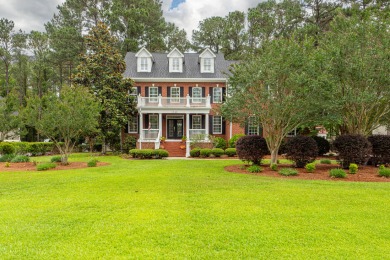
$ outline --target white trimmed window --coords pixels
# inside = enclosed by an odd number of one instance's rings
[[[211,58],[204,58],[203,69],[204,72],[211,72],[212,60]]]
[[[137,133],[138,131],[138,116],[136,116],[132,117],[132,118],[128,124],[128,133]]]
[[[213,88],[213,103],[222,103],[222,88],[218,87],[214,87],[216,88]]]
[[[172,58],[172,72],[180,72],[180,59],[178,58]]]
[[[212,131],[213,129],[213,134],[222,134],[222,116],[213,116],[213,126]]]
[[[248,123],[248,135],[258,135],[259,133],[259,126],[256,121],[255,117],[251,116],[250,118],[249,116]]]
[[[159,129],[158,122],[159,124],[158,119],[158,115],[154,115],[152,114],[150,115],[149,116],[149,127],[147,128],[154,129]]]
[[[157,103],[158,101],[158,87],[149,87],[149,102],[152,103]]]
[[[193,87],[192,90],[192,102],[195,103],[201,103],[202,101],[202,88],[200,87]]]
[[[202,129],[202,125],[201,122],[202,116],[200,115],[193,115],[192,118],[192,126],[191,126],[192,128],[190,129]]]
[[[172,103],[180,103],[180,87],[171,87],[170,92],[171,92],[170,95],[171,96],[170,101]]]
[[[146,57],[141,57],[140,60],[140,71],[145,72],[149,71],[148,70],[148,58]]]

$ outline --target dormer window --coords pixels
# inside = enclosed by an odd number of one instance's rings
[[[149,71],[148,70],[148,58],[144,57],[141,57],[140,60],[140,71],[145,72]]]
[[[203,66],[204,66],[203,68],[204,72],[210,72],[211,70],[211,58],[205,58],[204,61]]]
[[[176,48],[175,48],[167,55],[169,64],[169,72],[172,73],[179,73],[183,72],[183,63],[184,55]]]
[[[137,59],[137,72],[151,72],[152,66],[153,57],[151,53],[144,48],[143,48],[135,55]]]
[[[208,48],[202,52],[199,56],[200,62],[200,72],[203,73],[214,73],[215,69],[215,61],[216,55]]]
[[[172,58],[172,71],[175,72],[180,72],[180,59],[178,58]]]

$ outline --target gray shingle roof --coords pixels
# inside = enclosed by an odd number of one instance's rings
[[[167,53],[151,53],[154,59],[151,72],[137,72],[137,60],[134,52],[128,52],[125,58],[126,66],[126,70],[124,73],[124,77],[135,78],[172,78],[177,79],[184,78],[226,78],[229,76],[225,74],[229,72],[229,66],[235,62],[225,60],[223,54],[216,54],[215,62],[215,66],[214,73],[200,73],[199,53],[184,53],[183,73],[169,73],[169,67]]]

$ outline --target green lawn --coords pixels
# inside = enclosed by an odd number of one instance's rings
[[[358,183],[277,179],[224,172],[223,167],[230,164],[239,164],[239,160],[157,160],[153,161],[127,160],[112,156],[99,158],[98,160],[110,162],[110,166],[77,170],[37,172],[0,172],[0,259],[126,259],[130,258],[149,259],[310,259],[390,259],[390,183]],[[89,160],[88,154],[70,157],[70,161]]]

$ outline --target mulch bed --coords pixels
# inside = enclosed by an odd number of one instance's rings
[[[22,163],[9,163],[9,167],[5,167],[6,163],[0,163],[0,172],[3,171],[37,171],[36,168],[36,164],[35,166],[33,162],[26,162]],[[72,162],[67,165],[62,165],[59,163],[57,163],[57,167],[49,170],[64,170],[77,169],[86,168],[87,166],[87,162]],[[96,167],[102,166],[109,165],[109,163],[103,162],[98,162]]]
[[[237,173],[256,175],[261,176],[265,176],[279,178],[297,179],[314,180],[320,180],[341,181],[364,182],[390,182],[390,178],[382,177],[378,176],[378,168],[371,166],[359,166],[359,171],[355,174],[347,174],[347,178],[334,178],[329,176],[330,169],[336,168],[340,168],[340,166],[335,164],[330,165],[328,164],[316,164],[316,169],[313,173],[309,173],[304,169],[294,168],[299,171],[297,176],[284,176],[280,175],[277,171],[272,171],[269,167],[269,165],[262,165],[263,171],[259,173],[250,173],[246,168],[242,170],[243,164],[227,166],[225,168],[226,171]],[[277,169],[286,168],[293,168],[293,166],[289,164],[279,164]],[[348,170],[345,171],[348,173]]]

